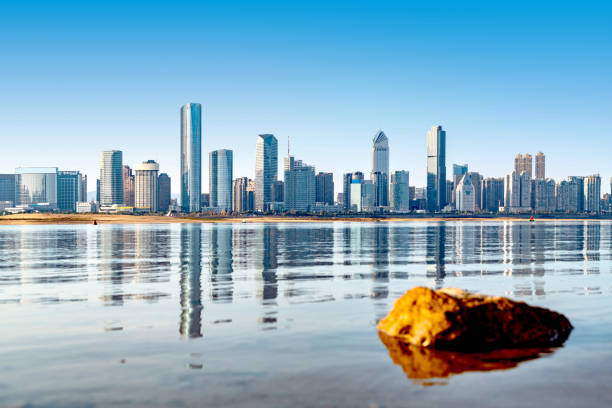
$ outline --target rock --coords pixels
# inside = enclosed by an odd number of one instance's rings
[[[477,372],[512,369],[518,366],[522,362],[535,359],[554,352],[552,348],[531,348],[503,349],[484,352],[459,352],[420,347],[401,341],[382,332],[379,332],[379,338],[389,351],[389,355],[394,364],[399,365],[410,380],[417,384],[426,386],[435,385],[443,385],[447,383],[444,379],[448,377],[466,372]]]
[[[424,287],[416,287],[406,292],[402,297],[395,301],[393,308],[386,317],[379,322],[378,330],[400,341],[423,347],[448,350],[481,351],[496,349],[552,347],[561,345],[568,337],[572,329],[569,320],[561,314],[547,309],[532,306],[506,298],[471,294],[460,289],[446,288],[435,291]]]

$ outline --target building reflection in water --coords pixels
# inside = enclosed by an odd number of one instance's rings
[[[374,303],[374,308],[377,321],[383,318],[388,313],[386,300],[389,295],[389,227],[387,223],[381,223],[370,229],[373,238],[371,242],[372,258],[372,284],[371,297]]]
[[[209,261],[210,266],[211,300],[214,302],[231,303],[233,299],[233,280],[232,276],[233,268],[233,225],[231,223],[221,225],[217,224],[213,224],[211,228],[209,241],[210,245]]]
[[[437,223],[435,224],[428,224],[426,227],[426,252],[427,276],[435,278],[436,286],[438,288],[443,286],[443,281],[446,276],[445,267],[446,236],[447,228],[445,223]]]
[[[261,281],[261,285],[257,292],[263,306],[263,315],[259,320],[265,330],[276,329],[278,317],[278,303],[277,305],[278,289],[277,273],[278,263],[279,229],[277,225],[266,225],[258,230],[260,235],[256,241],[261,243],[261,249],[257,252],[262,255],[257,266],[260,271]]]
[[[202,292],[201,288],[202,256],[202,228],[200,224],[181,224],[180,235],[180,297],[181,311],[179,332],[183,338],[197,338],[202,337]]]
[[[99,280],[111,284],[109,285],[104,285],[105,291],[111,291],[102,296],[103,304],[109,306],[122,306],[126,297],[123,288],[124,283],[127,283],[136,267],[136,253],[135,247],[136,243],[135,232],[132,228],[124,226],[114,226],[111,228],[99,228],[97,231],[97,239],[100,253],[99,258]]]

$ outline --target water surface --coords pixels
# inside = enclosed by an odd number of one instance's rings
[[[371,407],[469,405],[473,407],[611,406],[612,394],[607,390],[612,380],[612,283],[611,266],[612,226],[608,221],[546,222],[457,222],[256,224],[217,224],[2,226],[0,234],[0,406],[58,406],[81,407],[112,406],[360,406]],[[433,287],[453,286],[495,295],[502,295],[560,311],[572,321],[575,329],[563,348],[527,356],[508,365],[506,360],[487,357],[488,371],[471,357],[450,365],[448,355],[403,351],[381,341],[375,327],[397,297],[418,284]]]

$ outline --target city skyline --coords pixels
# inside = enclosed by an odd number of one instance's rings
[[[97,174],[96,156],[103,150],[122,149],[125,163],[132,166],[146,159],[154,159],[171,176],[173,194],[179,194],[180,176],[178,158],[176,107],[194,100],[203,106],[203,169],[208,169],[208,152],[219,149],[234,149],[235,174],[254,178],[255,159],[251,153],[252,138],[261,133],[275,134],[281,147],[291,135],[292,152],[320,171],[333,172],[335,185],[341,185],[341,174],[356,171],[369,172],[370,155],[369,142],[377,129],[383,129],[391,141],[390,170],[409,169],[413,185],[425,185],[423,131],[438,123],[448,130],[447,163],[468,163],[473,170],[491,177],[503,177],[511,170],[508,164],[516,152],[547,152],[546,176],[559,180],[567,175],[612,174],[612,165],[604,154],[612,147],[610,110],[608,74],[612,53],[606,42],[610,8],[591,5],[556,5],[554,13],[543,5],[513,6],[450,4],[439,6],[400,4],[387,9],[365,4],[344,8],[315,3],[283,9],[264,3],[244,8],[240,16],[234,19],[229,6],[193,5],[189,16],[172,7],[150,5],[144,17],[138,7],[126,5],[120,12],[102,7],[78,7],[59,4],[37,6],[41,12],[33,17],[24,6],[14,4],[4,8],[0,26],[12,40],[1,46],[10,63],[0,67],[4,80],[0,112],[0,134],[9,141],[3,148],[2,174],[19,167],[56,166],[88,174],[90,192]],[[280,64],[266,64],[271,56],[282,56]],[[22,107],[27,105],[37,110],[36,120]],[[104,21],[113,23],[114,31],[108,34]],[[208,177],[203,175],[203,191],[208,191]],[[375,31],[370,21],[385,22]],[[273,22],[262,31],[260,21]],[[429,30],[434,20],[439,30]],[[31,150],[25,140],[39,148]],[[316,31],[309,21],[318,22]]]

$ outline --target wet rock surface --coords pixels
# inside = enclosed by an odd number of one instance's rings
[[[422,347],[447,350],[468,351],[485,351],[498,349],[554,347],[562,345],[572,331],[572,326],[566,317],[554,311],[501,297],[472,294],[460,289],[444,288],[436,291],[425,287],[416,287],[406,292],[402,297],[395,301],[393,308],[386,317],[379,322],[378,330],[399,341]]]

